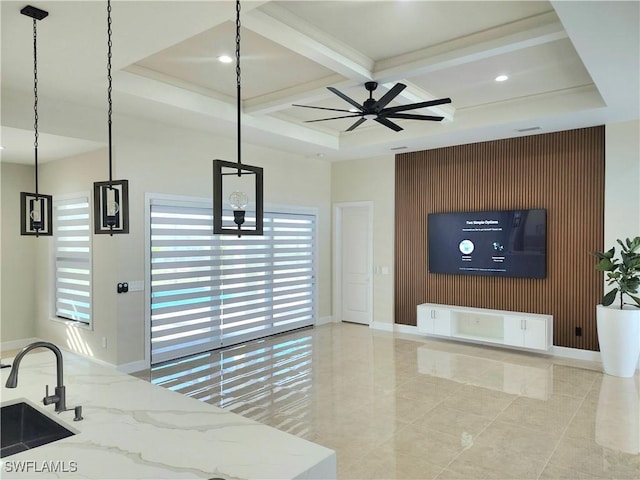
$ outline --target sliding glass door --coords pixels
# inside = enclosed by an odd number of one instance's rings
[[[264,211],[264,236],[212,236],[212,209],[206,206],[186,205],[166,200],[152,200],[151,205],[151,360],[152,364],[315,324],[315,284],[316,220],[313,214]]]

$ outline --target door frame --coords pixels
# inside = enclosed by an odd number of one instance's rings
[[[368,286],[368,311],[369,313],[368,324],[371,329],[373,322],[373,277],[374,273],[373,264],[373,201],[359,201],[355,202],[348,202],[334,203],[333,208],[333,275],[333,322],[341,322],[342,302],[342,224],[343,210],[352,207],[366,207],[368,219],[367,237],[369,250],[369,254],[367,260],[367,266],[371,279]]]

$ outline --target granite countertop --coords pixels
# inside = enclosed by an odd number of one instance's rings
[[[67,409],[82,405],[84,421],[73,422],[73,410],[56,414],[53,405],[43,406],[42,401],[47,383],[52,394],[56,383],[55,356],[49,350],[28,353],[21,362],[17,389],[8,389],[4,385],[11,369],[2,369],[1,401],[4,406],[25,399],[39,410],[47,413],[76,435],[30,450],[2,458],[1,478],[75,478],[120,479],[203,478],[246,479],[254,478],[273,479],[321,479],[336,478],[336,455],[334,451],[222,409],[179,394],[67,352],[63,352]]]

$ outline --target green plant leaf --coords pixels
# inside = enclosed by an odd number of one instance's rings
[[[635,296],[630,294],[626,294],[630,297],[635,301],[636,305],[640,307],[640,297]]]
[[[610,271],[614,270],[616,266],[609,258],[610,257],[606,257],[601,260],[600,260],[596,266],[596,269],[600,271]]]
[[[602,301],[602,305],[604,306],[608,306],[612,304],[615,300],[618,290],[618,288],[615,288],[609,292],[603,297]]]
[[[593,254],[599,259],[596,265],[596,269],[605,273],[605,277],[607,285],[614,288],[603,297],[602,305],[609,306],[614,302],[619,292],[620,294],[620,309],[624,304],[624,295],[627,295],[635,301],[636,306],[640,307],[640,299],[637,295],[640,285],[640,236],[637,236],[632,239],[628,238],[624,240],[618,239],[616,241],[621,247],[620,255],[617,259],[615,256],[615,247],[604,253]],[[634,305],[629,302],[628,305]]]

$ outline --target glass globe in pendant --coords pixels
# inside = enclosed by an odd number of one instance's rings
[[[249,199],[247,194],[241,191],[233,191],[229,197],[229,202],[231,206],[234,210],[244,210],[249,203]]]

